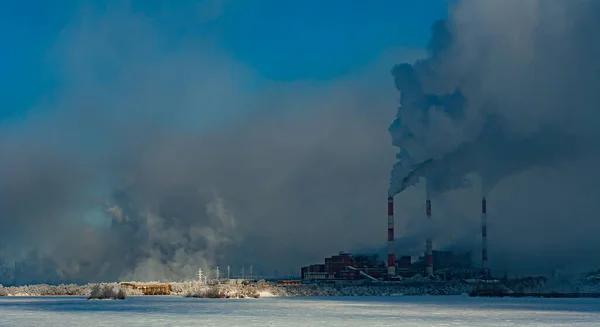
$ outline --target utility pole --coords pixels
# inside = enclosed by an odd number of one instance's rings
[[[203,278],[202,270],[203,269],[199,268],[198,273],[198,278],[201,285],[202,283],[202,276]]]
[[[250,276],[249,276],[252,281],[253,277],[252,279],[253,275],[253,271],[252,268],[253,268],[251,264],[249,268],[250,268],[250,273],[249,271]]]
[[[218,265],[216,268],[216,272],[215,272],[216,274],[216,278],[218,282],[220,279],[220,273]]]
[[[227,265],[227,278],[229,281],[230,277],[230,265]]]
[[[243,266],[242,265],[241,272],[241,276],[242,274],[241,278],[244,279],[245,279],[245,271]]]

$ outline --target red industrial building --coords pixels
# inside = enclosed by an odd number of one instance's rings
[[[340,254],[325,258],[325,264],[315,264],[307,266],[301,268],[301,280],[347,280],[370,279],[384,279],[389,277],[385,262],[378,260],[377,256],[373,255],[353,255],[349,253],[340,252]],[[432,251],[433,262],[440,272],[446,278],[451,275],[454,278],[464,278],[469,274],[473,267],[471,260],[471,253],[457,254],[450,251]],[[404,278],[409,278],[415,275],[424,273],[426,268],[426,257],[420,257],[415,262],[411,256],[401,256],[395,263],[395,271],[396,275]]]
[[[325,259],[325,264],[317,264],[306,266],[301,268],[301,277],[303,280],[312,279],[347,280],[355,280],[363,278],[373,278],[378,279],[387,274],[384,262],[379,262],[375,256],[364,256],[360,255],[354,256],[349,253],[340,252],[339,254]]]
[[[324,264],[313,264],[315,265],[306,266],[301,268],[301,279],[327,279],[329,278],[329,274],[326,270]]]

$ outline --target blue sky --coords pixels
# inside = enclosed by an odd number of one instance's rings
[[[192,15],[195,1],[187,0],[176,1],[132,0],[131,10],[143,13],[159,22],[167,33],[176,38],[181,34],[202,37],[207,30],[218,37],[218,43],[236,59],[250,66],[266,79],[281,81],[292,81],[300,79],[329,80],[348,73],[376,59],[388,49],[401,47],[424,48],[429,37],[429,27],[433,21],[446,16],[448,4],[446,0],[374,0],[370,1],[354,0],[306,0],[302,1],[280,0],[211,0],[213,5],[223,3],[223,7],[214,13],[217,18],[194,25],[176,25],[177,15]],[[48,60],[49,54],[61,30],[76,18],[82,5],[89,4],[94,8],[123,3],[115,0],[78,1],[74,0],[8,0],[2,2],[0,13],[0,95],[0,120],[24,112],[52,93],[57,77]],[[174,20],[164,19],[164,12],[175,13]]]

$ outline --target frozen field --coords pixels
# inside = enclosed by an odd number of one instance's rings
[[[0,326],[222,326],[362,326],[577,326],[600,326],[600,299],[495,299],[443,296],[401,297],[305,298],[266,298],[258,299],[214,300],[171,297],[130,297],[123,301],[89,301],[80,297],[0,297]]]

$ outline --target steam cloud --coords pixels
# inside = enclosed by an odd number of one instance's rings
[[[365,221],[380,214],[379,198],[393,154],[385,129],[397,93],[384,73],[397,59],[412,60],[423,53],[417,49],[392,49],[379,60],[343,78],[328,82],[313,81],[277,82],[263,78],[219,46],[219,31],[210,27],[219,24],[219,13],[227,8],[209,6],[198,21],[193,9],[149,17],[128,8],[86,7],[62,33],[54,49],[48,52],[50,67],[60,79],[58,91],[25,116],[3,121],[0,127],[0,227],[0,284],[73,281],[75,282],[127,280],[193,279],[197,270],[232,265],[232,274],[239,274],[241,266],[253,265],[254,275],[288,274],[302,264],[321,260],[322,256],[355,246],[378,247],[385,222],[365,226]],[[167,27],[189,32],[174,40]],[[347,232],[337,233],[339,226],[346,226]],[[19,274],[11,276],[16,261]]]
[[[441,219],[448,218],[449,197],[458,204],[473,203],[466,211],[461,211],[458,216],[470,215],[476,220],[478,197],[473,191],[480,190],[483,195],[490,195],[488,216],[492,217],[491,242],[492,262],[496,259],[496,268],[518,265],[522,268],[544,270],[566,265],[581,267],[597,267],[600,258],[594,248],[599,244],[591,231],[598,228],[598,193],[599,136],[600,128],[600,42],[596,36],[600,31],[600,4],[595,1],[462,1],[453,9],[450,19],[433,25],[428,58],[395,66],[392,73],[401,96],[397,117],[389,128],[393,145],[401,149],[392,170],[389,195],[401,193],[424,178],[428,189],[437,194],[445,212]],[[441,230],[452,225],[464,226],[465,218],[454,217],[455,222],[440,222],[437,238],[442,244],[452,242]]]

